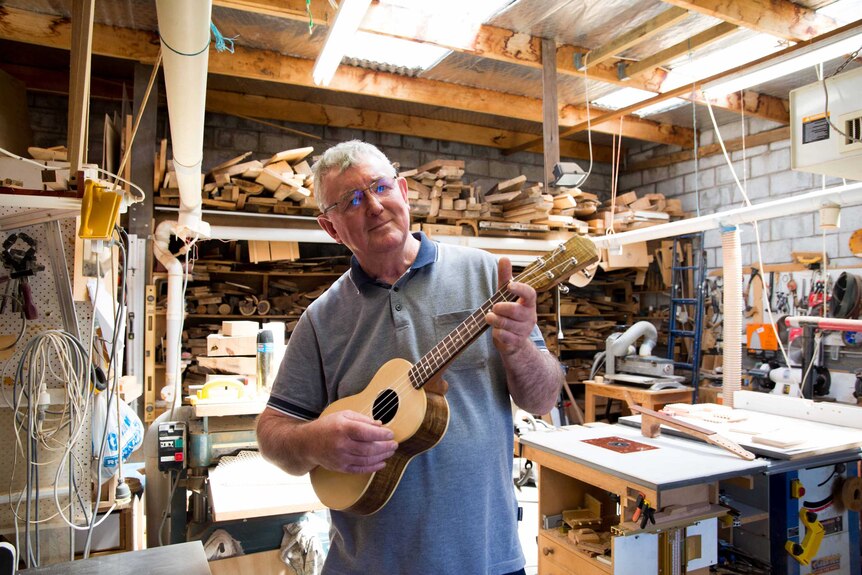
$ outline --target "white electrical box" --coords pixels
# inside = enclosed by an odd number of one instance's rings
[[[828,111],[823,82],[817,82],[790,92],[791,143],[791,169],[854,180],[862,180],[862,110],[862,68],[858,68],[825,80],[828,93]],[[829,119],[844,135],[835,130],[827,120],[827,113]]]

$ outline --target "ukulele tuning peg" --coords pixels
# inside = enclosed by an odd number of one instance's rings
[[[562,294],[568,294],[570,290],[569,289],[565,284],[561,283],[557,286],[558,291]]]

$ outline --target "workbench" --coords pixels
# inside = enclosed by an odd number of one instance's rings
[[[135,551],[98,556],[87,559],[29,569],[25,571],[28,575],[98,575],[102,574],[119,575],[173,575],[181,571],[184,575],[211,575],[202,543],[198,541],[194,541]]]
[[[599,383],[592,381],[585,381],[585,423],[596,422],[596,397],[602,397],[621,400],[625,404],[627,392],[634,402],[650,409],[658,410],[665,405],[672,403],[691,403],[693,389],[689,387],[659,390],[653,390],[640,386],[631,386],[608,383]]]
[[[526,433],[520,439],[524,456],[538,466],[539,506],[539,575],[647,575],[659,573],[659,561],[667,561],[674,541],[697,540],[697,551],[690,554],[685,568],[688,573],[707,573],[717,554],[717,518],[727,511],[718,504],[718,481],[762,472],[767,467],[764,460],[746,461],[718,448],[694,441],[666,436],[645,439],[637,429],[626,426],[598,424],[591,426],[572,426],[553,431]],[[602,506],[600,530],[613,532],[612,557],[591,557],[577,550],[573,542],[556,527],[544,524],[546,520],[569,510],[583,507],[587,495],[599,500]],[[631,520],[639,493],[656,509],[688,505],[694,513],[663,519],[643,529]],[[628,453],[614,450],[614,444],[635,448]],[[619,513],[614,498],[619,497]],[[610,444],[610,449],[596,443]]]

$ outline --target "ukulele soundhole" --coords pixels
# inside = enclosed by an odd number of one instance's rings
[[[386,389],[377,396],[372,409],[372,414],[375,420],[379,420],[385,425],[393,419],[398,409],[399,401],[397,393],[390,389]]]

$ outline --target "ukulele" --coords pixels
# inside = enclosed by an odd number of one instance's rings
[[[485,319],[495,303],[518,299],[504,286],[413,365],[405,359],[395,358],[382,365],[365,389],[358,394],[340,399],[327,406],[320,416],[340,411],[349,410],[369,415],[392,430],[399,447],[383,469],[373,473],[357,474],[332,471],[319,466],[310,472],[312,486],[320,501],[331,509],[366,515],[374,514],[387,503],[397,486],[409,462],[417,455],[430,449],[442,439],[448,427],[450,409],[444,395],[422,389],[426,384],[439,382],[450,363],[489,327]],[[534,261],[512,280],[530,285],[538,292],[549,290],[567,276],[583,270],[598,260],[595,244],[586,237],[574,236],[554,250]]]

